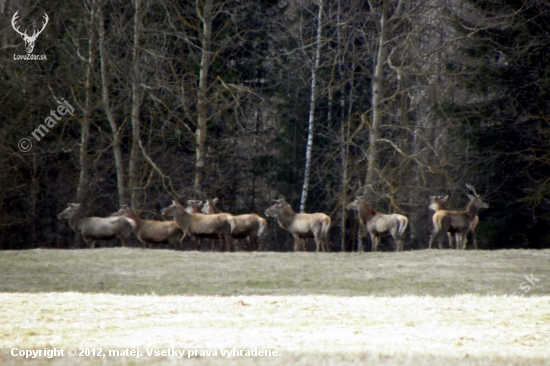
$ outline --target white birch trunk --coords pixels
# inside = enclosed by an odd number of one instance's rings
[[[133,51],[132,74],[132,106],[131,113],[132,135],[132,144],[130,156],[129,173],[129,182],[131,205],[135,210],[139,207],[141,195],[140,176],[138,167],[140,152],[139,144],[140,136],[140,122],[139,117],[141,98],[140,99],[139,68],[139,47],[141,27],[141,0],[135,0],[134,29],[134,40]]]
[[[317,85],[316,80],[317,76],[317,72],[319,65],[321,45],[322,18],[323,0],[320,0],[317,21],[317,31],[316,48],[313,68],[312,69],[311,90],[310,107],[308,123],[308,136],[306,150],[306,158],[304,178],[300,207],[300,212],[304,213],[307,198],[309,185],[311,166],[313,141],[314,125],[314,116],[316,104],[316,93]]]
[[[202,195],[202,186],[204,178],[204,172],[206,165],[206,150],[208,113],[207,110],[207,99],[208,79],[211,59],[212,25],[212,16],[213,0],[206,0],[202,15],[199,13],[203,26],[201,37],[202,51],[200,66],[199,85],[197,99],[197,109],[198,113],[196,135],[196,161],[195,165],[196,171],[195,176],[194,189],[196,194]],[[197,11],[199,11],[198,4],[199,0],[197,0]]]

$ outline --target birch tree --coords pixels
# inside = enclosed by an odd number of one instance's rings
[[[304,175],[304,179],[300,204],[300,212],[304,213],[308,192],[312,159],[313,138],[315,119],[315,113],[317,93],[317,75],[319,67],[321,49],[322,47],[322,29],[323,7],[323,0],[319,0],[317,18],[317,25],[316,44],[313,64],[311,68],[311,87],[310,104],[308,122],[308,136],[307,140],[306,151]]]
[[[132,137],[132,141],[128,174],[131,203],[135,210],[141,204],[142,189],[139,168],[141,152],[139,147],[140,139],[140,112],[141,98],[140,75],[140,41],[142,24],[141,21],[142,14],[141,5],[141,0],[134,0],[134,17],[133,30],[134,32],[132,54],[131,77],[132,106],[131,111]]]

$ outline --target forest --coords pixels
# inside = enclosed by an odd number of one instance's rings
[[[174,201],[217,199],[223,212],[264,214],[274,199],[284,199],[298,212],[323,212],[331,218],[330,243],[332,251],[355,251],[359,227],[356,215],[345,206],[362,195],[377,212],[403,214],[409,219],[404,250],[427,249],[432,226],[429,197],[449,195],[448,207],[462,211],[468,203],[469,183],[490,207],[479,212],[478,249],[550,248],[550,0],[130,0],[38,1],[0,0],[0,249],[82,248],[81,240],[58,215],[70,202],[81,203],[87,216],[108,216],[127,203],[143,218],[162,220],[160,210]],[[269,250],[292,250],[292,238],[269,217],[266,238]],[[381,250],[393,250],[388,243]]]

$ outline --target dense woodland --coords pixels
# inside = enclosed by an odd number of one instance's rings
[[[471,183],[491,208],[481,211],[478,229],[479,248],[550,248],[550,0],[159,0],[86,0],[78,2],[0,0],[0,249],[81,247],[80,240],[57,215],[70,202],[82,202],[86,215],[107,216],[128,202],[142,217],[161,220],[160,209],[177,200],[219,198],[219,207],[227,213],[263,213],[274,199],[284,198],[298,212],[324,212],[332,218],[330,240],[333,251],[356,249],[358,219],[344,207],[360,194],[380,213],[401,213],[409,218],[404,250],[427,249],[431,228],[430,195],[449,195],[449,207],[463,210],[468,202],[466,183]],[[21,31],[42,28],[45,12],[50,19],[37,40],[32,54],[47,56],[46,60],[20,60],[13,55],[26,55],[24,41],[11,25],[16,10]],[[76,110],[62,117],[39,141],[30,136],[64,99]],[[266,239],[270,250],[291,250],[291,237],[270,219]],[[23,153],[17,146],[22,138],[30,138],[32,150]]]

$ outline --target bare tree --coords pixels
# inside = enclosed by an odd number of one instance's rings
[[[111,134],[113,153],[115,161],[115,167],[117,183],[118,201],[120,206],[127,204],[127,199],[125,186],[123,160],[122,159],[120,131],[115,119],[110,103],[109,80],[109,76],[107,68],[108,62],[108,57],[105,48],[105,19],[103,11],[103,0],[99,0],[98,10],[99,22],[99,49],[100,63],[101,85],[101,98],[103,107],[111,130]]]

